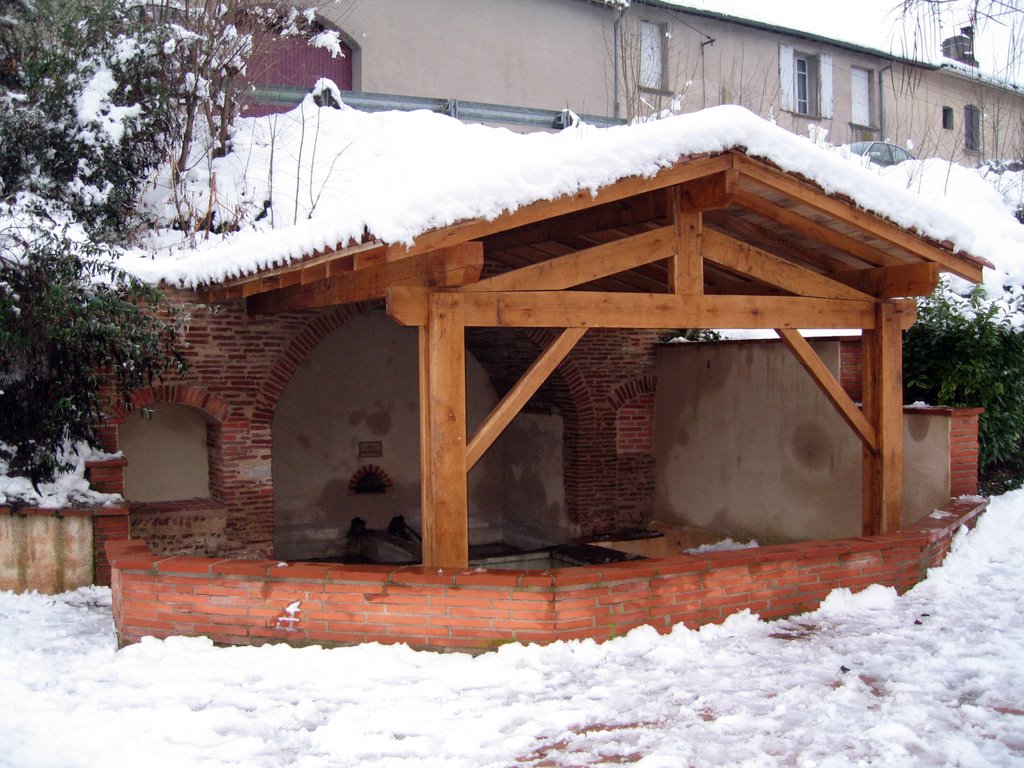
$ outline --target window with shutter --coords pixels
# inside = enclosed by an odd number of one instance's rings
[[[869,70],[852,67],[851,72],[851,123],[862,126],[870,126],[872,122],[871,118],[870,85],[871,79]]]
[[[643,21],[641,25],[639,80],[640,87],[655,90],[664,90],[665,34],[665,28],[661,25],[653,22]]]

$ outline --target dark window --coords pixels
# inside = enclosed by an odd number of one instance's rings
[[[942,109],[942,129],[951,130],[954,128],[954,111],[952,107],[944,106]]]
[[[981,147],[980,116],[980,109],[973,105],[967,105],[964,109],[964,114],[965,150],[975,152],[980,151]]]

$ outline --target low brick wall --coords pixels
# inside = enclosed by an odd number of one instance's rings
[[[18,591],[37,591],[51,594],[91,584],[110,585],[110,564],[107,558],[107,543],[128,539],[128,509],[122,506],[45,509],[30,507],[0,507],[0,589]]]
[[[223,644],[258,644],[277,641],[295,644],[343,645],[366,642],[407,643],[416,648],[481,651],[509,642],[546,642],[575,638],[609,639],[646,623],[665,633],[680,621],[690,627],[721,621],[731,613],[747,608],[769,619],[814,609],[834,587],[860,588],[877,582],[905,591],[921,580],[928,568],[941,563],[959,526],[971,526],[988,502],[975,498],[955,500],[937,513],[892,536],[823,541],[548,571],[439,570],[414,567],[314,564],[154,555],[142,541],[110,542],[114,615],[120,645],[136,642],[144,636],[205,635]]]

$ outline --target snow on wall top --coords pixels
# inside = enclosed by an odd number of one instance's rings
[[[200,211],[209,205],[209,189],[216,188],[213,207],[219,221],[236,219],[240,230],[224,236],[214,235],[189,248],[154,237],[149,248],[126,255],[122,265],[146,280],[192,287],[219,282],[295,261],[314,252],[363,238],[364,231],[387,243],[412,243],[421,233],[469,219],[490,219],[528,204],[588,190],[592,192],[631,175],[651,176],[687,156],[738,148],[818,183],[826,192],[843,194],[862,207],[934,239],[950,241],[960,250],[995,261],[1006,251],[1007,224],[992,224],[993,211],[978,212],[978,206],[993,205],[1016,226],[991,187],[980,180],[970,184],[970,200],[923,194],[925,177],[893,181],[759,118],[741,107],[723,106],[643,124],[605,128],[584,125],[557,133],[516,134],[507,130],[467,124],[429,111],[366,113],[350,109],[319,108],[309,99],[287,114],[237,121],[230,154],[189,173],[193,203]],[[152,211],[170,221],[170,194],[157,188],[146,202]]]

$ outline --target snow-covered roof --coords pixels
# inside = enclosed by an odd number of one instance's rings
[[[236,124],[232,154],[214,160],[207,170],[194,169],[190,176],[192,203],[199,211],[209,206],[209,190],[216,189],[213,205],[218,223],[236,223],[238,231],[199,239],[195,246],[182,247],[180,233],[167,232],[151,241],[151,247],[126,256],[124,266],[145,279],[190,287],[214,284],[294,262],[314,254],[371,238],[386,243],[411,244],[427,232],[468,220],[489,220],[532,203],[601,189],[630,176],[651,177],[687,157],[736,149],[811,181],[824,190],[934,241],[994,262],[1005,261],[1009,240],[1020,235],[1005,226],[1007,215],[994,191],[983,183],[970,187],[971,200],[922,194],[925,175],[896,183],[732,105],[642,124],[600,129],[584,125],[556,133],[517,134],[507,130],[467,124],[430,112],[369,114],[349,109],[317,108],[309,98],[295,110],[282,115],[241,120]],[[169,191],[155,189],[147,203],[157,212],[172,205]],[[979,211],[992,203],[1003,212],[997,225],[992,210]],[[957,173],[946,167],[946,185]]]

